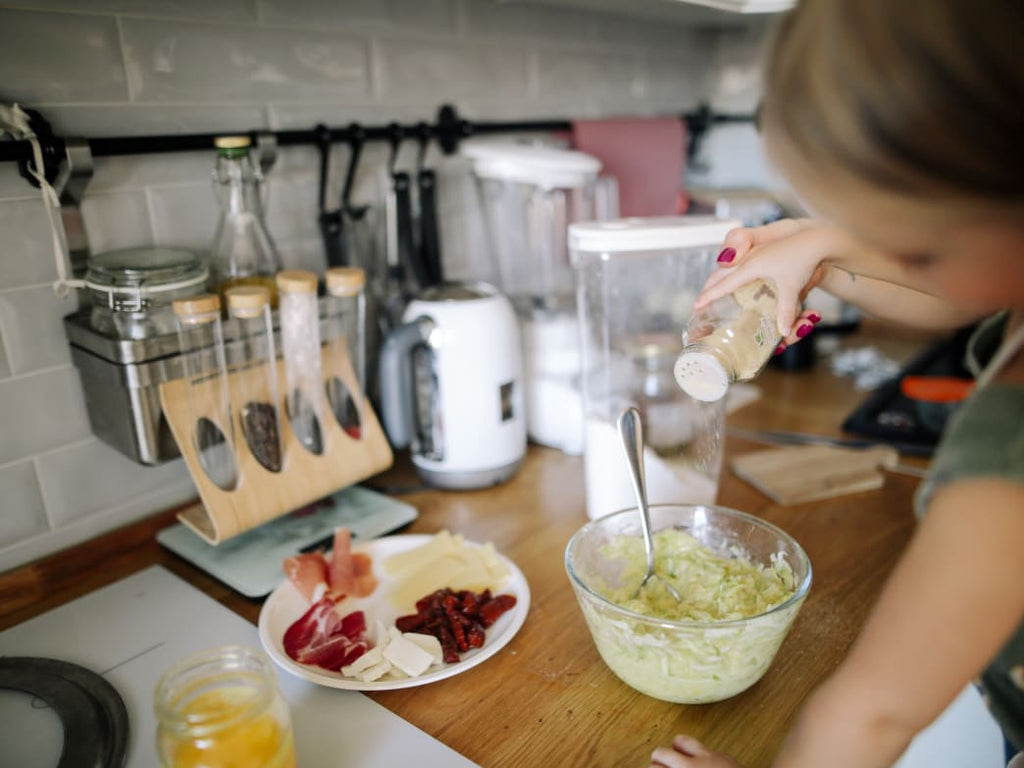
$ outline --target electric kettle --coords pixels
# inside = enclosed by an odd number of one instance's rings
[[[504,482],[516,474],[525,454],[526,442],[521,343],[517,321],[509,300],[490,284],[456,282],[430,287],[409,303],[402,316],[402,324],[389,334],[381,349],[379,362],[382,418],[387,435],[395,448],[409,447],[414,465],[427,484],[446,489],[476,489]]]

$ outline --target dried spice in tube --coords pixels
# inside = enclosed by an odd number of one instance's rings
[[[279,391],[274,337],[270,308],[270,292],[262,286],[245,286],[228,289],[225,293],[231,325],[231,341],[228,345],[228,364],[234,378],[243,433],[249,450],[263,467],[276,473],[282,469],[282,456]]]

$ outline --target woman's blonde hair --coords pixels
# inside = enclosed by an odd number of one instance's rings
[[[782,20],[769,52],[761,120],[771,148],[811,169],[834,168],[877,188],[928,198],[969,198],[1007,202],[1024,200],[1024,0],[804,0]]]

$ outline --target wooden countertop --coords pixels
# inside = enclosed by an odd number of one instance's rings
[[[406,531],[430,533],[446,528],[476,540],[490,540],[522,569],[531,587],[532,603],[525,625],[502,653],[466,673],[428,686],[371,694],[375,700],[482,766],[644,766],[653,747],[668,743],[677,732],[687,732],[737,756],[748,768],[767,767],[808,694],[840,661],[861,626],[883,582],[912,533],[911,499],[917,479],[891,473],[880,490],[790,507],[778,506],[724,469],[717,503],[756,514],[789,531],[807,550],[814,568],[814,583],[808,599],[768,673],[755,687],[725,702],[698,706],[673,705],[641,695],[618,680],[599,659],[562,565],[568,538],[586,521],[582,458],[532,446],[521,471],[510,483],[484,491],[459,493],[417,490],[399,497],[419,509],[420,516]],[[156,544],[155,533],[175,521],[173,509],[0,576],[0,630],[153,564],[162,565],[255,624],[262,601],[244,598]],[[833,377],[821,359],[813,370],[793,373],[769,370],[757,381],[765,397],[728,417],[729,426],[803,431],[838,437],[841,419],[864,397],[848,380]],[[921,348],[927,339],[866,330],[844,339],[843,345],[875,344],[894,358],[904,360]],[[394,467],[369,484],[393,489],[420,485],[407,460],[400,456]],[[725,457],[765,446],[729,437]]]

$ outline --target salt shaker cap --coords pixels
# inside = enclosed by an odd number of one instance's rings
[[[726,395],[729,385],[729,375],[722,363],[713,355],[704,351],[684,351],[674,364],[674,375],[679,386],[691,397],[704,402],[716,402]]]

